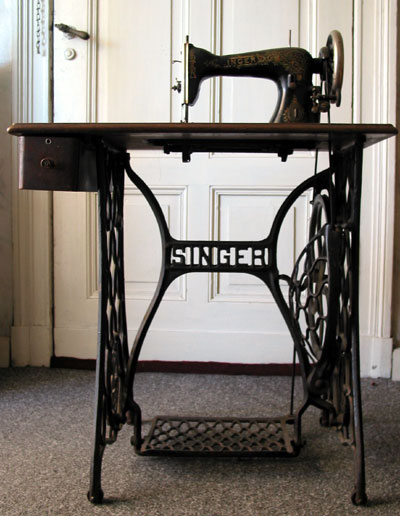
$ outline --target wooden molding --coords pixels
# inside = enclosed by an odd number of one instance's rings
[[[18,166],[16,138],[13,142],[13,183],[12,187],[13,203],[13,249],[14,324],[12,330],[11,347],[12,365],[49,365],[52,347],[52,194],[47,192],[18,191]],[[35,13],[33,3],[26,0],[17,3],[14,13],[17,38],[13,41],[13,55],[15,64],[13,82],[13,120],[21,122],[46,122],[50,120],[49,93],[36,86],[39,77],[39,84],[49,85],[48,77],[49,69],[49,51],[51,44],[51,33],[47,34],[47,48],[39,55],[33,53],[36,47],[34,39],[36,32],[31,29],[35,26]]]
[[[361,257],[362,269],[361,273],[367,277],[369,286],[365,302],[368,309],[364,316],[365,322],[364,331],[373,342],[373,356],[387,356],[386,348],[391,336],[392,283],[393,275],[393,235],[395,200],[395,139],[373,146],[364,167],[364,203],[370,213],[370,231],[365,236],[363,248],[370,250]],[[375,0],[371,2],[363,2],[356,0],[354,13],[355,41],[355,67],[354,84],[355,110],[353,116],[354,122],[363,121],[378,123],[395,123],[396,83],[396,47],[397,19],[396,14],[397,2],[393,0]],[[383,362],[377,367],[388,370]],[[375,371],[371,369],[370,374],[374,376]]]

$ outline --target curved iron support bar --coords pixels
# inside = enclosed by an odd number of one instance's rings
[[[167,241],[171,239],[171,237],[162,209],[155,196],[151,190],[148,186],[132,169],[130,165],[130,158],[129,154],[125,154],[125,169],[127,174],[129,178],[132,182],[140,191],[145,198],[149,205],[156,219],[159,229],[163,245],[165,245]]]
[[[125,399],[125,406],[124,410],[129,416],[134,426],[134,432],[133,443],[136,447],[140,447],[142,441],[141,430],[141,411],[139,405],[134,401],[133,390],[134,379],[136,371],[137,363],[146,335],[165,292],[170,284],[174,279],[173,275],[167,273],[165,265],[165,252],[163,252],[159,279],[155,293],[145,314],[138,330],[130,353],[127,370],[126,384],[127,395]],[[161,207],[152,191],[147,185],[132,169],[130,165],[130,158],[127,154],[125,161],[125,169],[128,176],[132,182],[140,191],[148,203],[156,219],[160,233],[163,250],[172,239]]]

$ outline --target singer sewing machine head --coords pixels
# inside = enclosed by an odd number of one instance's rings
[[[203,49],[198,48],[186,41],[184,51],[184,90],[185,122],[188,122],[188,106],[194,105],[198,97],[200,86],[203,80],[216,76],[246,76],[270,79],[274,81],[278,88],[278,98],[275,110],[270,122],[280,123],[291,122],[319,122],[321,112],[329,111],[331,102],[340,105],[343,74],[343,41],[340,33],[335,30],[330,33],[325,47],[320,50],[319,58],[314,58],[303,48],[279,48],[231,55],[217,56]],[[314,73],[321,77],[321,86],[314,86],[312,81]]]

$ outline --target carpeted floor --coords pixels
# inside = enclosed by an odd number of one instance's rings
[[[335,430],[319,427],[319,412],[311,408],[305,415],[303,434],[308,442],[298,458],[290,459],[257,459],[145,458],[135,456],[130,443],[130,427],[124,427],[116,444],[107,448],[104,458],[103,484],[106,500],[102,506],[93,506],[87,500],[92,431],[94,373],[87,371],[27,368],[23,369],[0,369],[0,515],[78,515],[197,516],[354,515],[400,515],[400,384],[385,380],[363,380],[363,392],[368,494],[370,501],[367,507],[355,507],[349,502],[353,484],[352,451],[340,445]],[[146,419],[158,414],[195,415],[273,416],[288,413],[289,378],[283,377],[225,376],[142,373],[138,375],[136,393]]]

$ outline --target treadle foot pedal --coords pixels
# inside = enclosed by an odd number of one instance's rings
[[[182,417],[156,416],[152,421],[152,425],[149,433],[145,438],[140,448],[135,450],[139,455],[209,456],[297,456],[300,448],[294,444],[294,420],[293,416],[273,418],[246,418]]]

